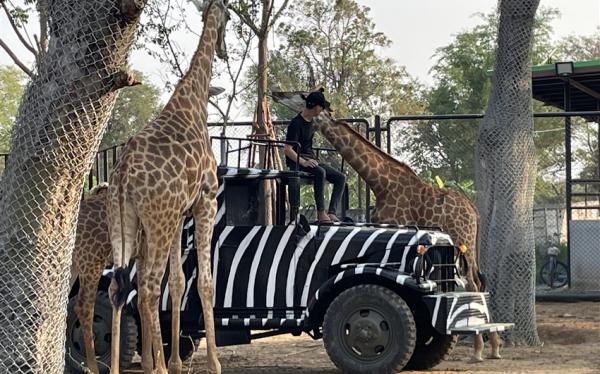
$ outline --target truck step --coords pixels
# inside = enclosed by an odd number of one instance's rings
[[[453,328],[447,331],[448,334],[476,335],[484,333],[493,332],[498,332],[506,330],[514,327],[514,323],[487,323],[473,326],[469,326],[459,327]]]

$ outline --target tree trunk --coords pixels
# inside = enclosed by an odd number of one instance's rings
[[[532,211],[536,174],[536,163],[533,136],[530,59],[534,18],[540,0],[499,0],[500,17],[495,66],[490,101],[480,128],[476,151],[477,171],[478,207],[481,215],[480,238],[480,263],[482,271],[487,276],[487,287],[492,296],[491,310],[495,321],[516,323],[515,329],[508,332],[505,338],[514,343],[536,345],[540,344],[537,333],[535,317],[535,252]]]
[[[262,28],[262,32],[258,36],[258,68],[256,117],[253,126],[253,131],[252,136],[258,139],[268,139],[275,140],[275,136],[270,118],[270,114],[268,102],[266,95],[268,87],[268,48],[267,43],[270,30],[267,26]],[[265,224],[272,224],[274,212],[274,181],[264,181],[262,188],[263,203],[264,202],[261,221]],[[259,147],[259,158],[261,167],[270,168],[278,168],[282,165],[278,154],[275,149],[269,149],[269,153],[264,147]],[[263,5],[263,19],[262,26],[269,24],[268,14],[264,11],[270,7],[267,0]]]
[[[82,188],[114,103],[117,89],[127,84],[127,75],[122,71],[126,66],[128,51],[134,39],[136,24],[145,1],[135,0],[56,0],[48,3],[49,43],[47,52],[41,59],[37,74],[26,89],[15,124],[11,154],[0,188],[3,192],[0,207],[0,297],[0,373],[62,373],[64,364],[65,315],[75,226]]]

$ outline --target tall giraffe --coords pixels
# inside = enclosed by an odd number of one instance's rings
[[[132,258],[138,258],[138,307],[142,324],[142,366],[145,373],[153,373],[153,356],[158,373],[166,373],[160,330],[158,307],[161,282],[169,260],[171,281],[173,352],[169,362],[170,373],[181,373],[182,365],[178,352],[181,299],[184,287],[184,277],[181,265],[180,237],[182,217],[190,208],[195,218],[199,276],[198,288],[202,304],[208,354],[208,372],[220,374],[221,370],[216,351],[213,312],[213,287],[210,264],[210,246],[216,209],[216,197],[218,186],[215,161],[206,125],[209,82],[214,54],[226,59],[224,32],[229,17],[226,0],[210,0],[201,4],[204,25],[198,46],[188,70],[178,83],[171,97],[158,117],[129,140],[110,179],[108,209],[108,225],[112,242],[114,274],[109,291],[113,303],[111,373],[117,374],[119,370],[119,324],[121,310],[131,286],[127,266]],[[138,250],[135,245],[138,229],[143,228],[145,243]]]
[[[75,245],[72,258],[71,281],[70,290],[79,278],[79,287],[75,302],[75,312],[80,323],[85,351],[87,368],[95,374],[100,373],[96,362],[93,327],[94,311],[99,280],[103,270],[112,263],[112,251],[107,222],[106,204],[107,198],[108,183],[102,183],[94,188],[81,203],[78,216]],[[209,87],[209,96],[215,96],[222,92],[218,87]]]
[[[439,226],[449,234],[457,245],[465,244],[469,250],[465,253],[470,268],[467,277],[466,291],[480,291],[484,287],[479,276],[479,264],[477,244],[479,223],[479,214],[474,204],[464,196],[456,192],[435,187],[421,180],[415,172],[406,164],[397,160],[370,142],[344,122],[335,119],[330,111],[324,111],[312,120],[316,130],[321,132],[328,141],[364,180],[376,197],[376,203],[371,215],[372,221],[378,223],[403,224],[412,224],[424,226]],[[274,100],[296,111],[301,111],[304,106],[304,92],[273,92],[272,96]],[[475,336],[473,362],[481,362],[484,343],[481,334]],[[501,358],[499,352],[500,340],[497,333],[491,333],[491,352],[487,358]]]

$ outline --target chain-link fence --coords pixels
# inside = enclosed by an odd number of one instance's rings
[[[143,2],[102,0],[37,2],[37,9],[49,26],[42,34],[48,36],[48,45],[38,45],[36,71],[25,91],[15,122],[10,158],[0,157],[0,170],[4,168],[0,186],[0,300],[0,373],[31,374],[63,374],[66,311],[75,224],[84,181],[103,133],[119,88],[129,84],[125,71],[128,51],[134,38],[136,25]]]

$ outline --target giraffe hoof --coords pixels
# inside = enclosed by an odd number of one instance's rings
[[[485,358],[492,359],[502,359],[502,356],[498,353],[491,353]]]
[[[210,374],[221,374],[221,367],[220,363],[217,363],[216,367],[212,368],[207,368],[207,373]]]
[[[480,356],[472,356],[468,362],[469,363],[473,364],[474,363],[480,363],[484,361],[482,357]]]

